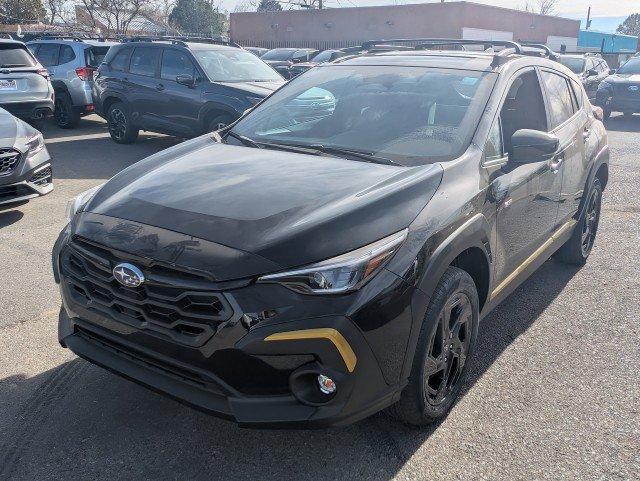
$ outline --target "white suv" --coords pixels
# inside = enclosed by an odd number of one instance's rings
[[[39,120],[52,115],[54,108],[54,91],[47,71],[36,59],[22,42],[0,39],[0,106],[15,115],[28,121]]]

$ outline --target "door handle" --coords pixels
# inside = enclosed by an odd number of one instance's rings
[[[165,87],[163,84],[160,84],[156,85],[156,90],[161,91],[162,91],[166,88]]]
[[[551,171],[555,174],[558,173],[561,166],[565,160],[565,153],[561,151],[556,157],[552,158],[549,162],[549,167]]]

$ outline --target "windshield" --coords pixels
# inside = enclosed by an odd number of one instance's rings
[[[0,67],[10,68],[11,67],[32,67],[36,65],[33,58],[26,48],[21,45],[0,45]]]
[[[320,146],[324,149],[345,149],[367,153],[406,165],[417,165],[456,158],[468,147],[495,80],[495,74],[484,72],[414,67],[366,66],[332,65],[311,70],[303,76],[297,78],[271,96],[237,123],[232,133],[260,143],[276,143],[310,147]]]
[[[620,67],[617,72],[619,74],[624,74],[635,75],[640,74],[640,58],[632,58]]]
[[[574,73],[578,74],[583,72],[585,63],[585,61],[583,58],[573,57],[560,57],[560,62]]]
[[[295,49],[274,49],[265,53],[261,58],[264,60],[282,60],[282,61],[290,59],[296,51]]]
[[[249,81],[260,82],[283,80],[281,76],[256,56],[244,50],[194,50],[193,53],[209,78],[213,81],[224,82],[247,82]]]

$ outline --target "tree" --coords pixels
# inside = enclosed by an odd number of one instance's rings
[[[81,4],[84,8],[83,16],[85,21],[92,30],[100,29],[106,28],[107,31],[100,32],[105,35],[116,34],[125,34],[129,28],[131,21],[141,13],[146,0],[81,0]]]
[[[0,24],[10,24],[33,23],[41,20],[46,16],[46,12],[41,0],[0,0]]]
[[[282,6],[278,1],[274,0],[261,0],[257,8],[257,12],[271,12],[282,11]]]
[[[619,25],[616,31],[621,34],[636,36],[640,37],[640,14],[636,13],[631,15],[624,20],[622,24]]]
[[[524,5],[522,9],[528,12],[544,15],[554,15],[556,11],[558,0],[533,0],[531,1],[527,0]]]
[[[222,13],[207,0],[178,0],[175,6],[169,16],[169,23],[180,30],[184,33],[194,33],[208,35],[219,35],[223,32],[226,16]]]

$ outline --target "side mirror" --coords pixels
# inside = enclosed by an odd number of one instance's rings
[[[587,77],[597,76],[598,74],[598,72],[594,69],[589,69],[587,72]]]
[[[181,74],[176,76],[176,82],[179,84],[184,85],[192,89],[195,85],[195,80],[193,76],[188,74]]]
[[[515,132],[512,137],[511,142],[512,151],[510,157],[510,162],[517,164],[523,164],[534,163],[551,160],[559,149],[559,139],[554,135],[545,132],[528,129],[520,129]]]

